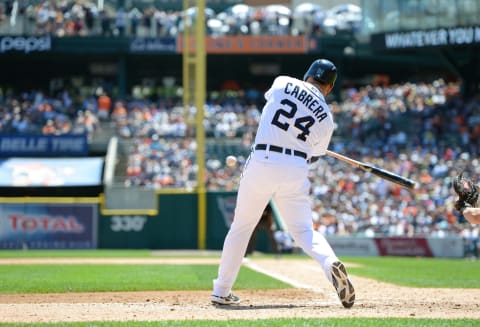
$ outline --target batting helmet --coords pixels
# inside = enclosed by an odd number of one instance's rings
[[[335,65],[330,61],[326,59],[316,59],[311,65],[305,74],[303,80],[305,81],[310,76],[314,78],[315,80],[324,84],[333,84],[337,77],[337,69]]]

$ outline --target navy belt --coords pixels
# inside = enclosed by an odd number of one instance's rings
[[[294,156],[297,156],[302,158],[307,159],[307,154],[304,152],[287,148],[279,147],[281,146],[262,144],[256,144],[255,146],[255,150],[265,150],[269,149],[269,151],[281,153],[284,153],[291,156],[292,152]]]

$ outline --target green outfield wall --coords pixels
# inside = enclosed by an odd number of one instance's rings
[[[198,227],[197,218],[197,198],[196,194],[187,194],[158,194],[158,209],[156,215],[135,214],[134,211],[123,214],[117,212],[111,215],[105,213],[105,211],[101,211],[99,222],[98,235],[98,248],[129,248],[136,249],[140,248],[163,249],[192,249],[197,247],[197,231]]]
[[[198,220],[197,195],[193,193],[175,194],[162,194],[158,195],[158,210],[154,215],[138,214],[134,212],[107,214],[101,210],[98,232],[98,248],[140,248],[163,249],[192,249],[198,247]],[[236,192],[216,192],[207,194],[207,233],[206,237],[208,249],[221,249],[229,224],[233,218],[233,213],[236,197]]]
[[[158,193],[158,208],[154,211],[139,211],[105,210],[102,197],[0,197],[0,249],[93,249],[97,248],[110,249],[197,249],[199,236],[198,213],[198,199],[195,193],[178,191],[174,193]],[[464,257],[470,250],[470,240],[464,239],[459,235],[452,235],[448,237],[358,237],[332,236],[327,238],[335,251],[341,255],[386,256],[451,257]],[[233,219],[236,197],[236,192],[208,192],[207,199],[206,250],[221,250],[225,236]],[[268,239],[263,231],[257,237],[255,250],[265,252],[269,251]]]

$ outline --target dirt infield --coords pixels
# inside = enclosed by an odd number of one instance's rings
[[[254,269],[271,275],[293,285],[295,289],[246,291],[236,291],[242,300],[242,304],[234,307],[217,307],[210,304],[209,299],[210,291],[125,292],[40,294],[18,294],[0,295],[0,323],[13,322],[22,323],[92,321],[135,321],[185,320],[202,319],[218,320],[235,319],[258,319],[288,317],[316,318],[339,317],[383,317],[432,318],[467,318],[480,319],[480,289],[427,289],[400,287],[355,276],[350,276],[356,288],[356,302],[352,309],[343,309],[332,287],[328,282],[319,266],[312,260],[291,260],[254,258],[244,263]],[[1,259],[0,264],[37,263],[110,263],[114,264],[165,263],[190,263],[195,264],[218,263],[218,259],[204,258],[186,259],[158,259]]]

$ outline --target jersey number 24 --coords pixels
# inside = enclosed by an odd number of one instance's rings
[[[297,105],[293,102],[287,99],[284,99],[279,102],[286,107],[289,107],[289,111],[281,108],[276,111],[273,118],[271,123],[285,131],[287,131],[290,126],[289,122],[281,122],[283,116],[289,119],[293,119],[297,111]],[[309,129],[315,122],[314,118],[310,116],[305,116],[294,119],[294,126],[299,129],[301,133],[297,135],[297,138],[303,141],[306,141],[306,136],[308,136],[310,132]]]

